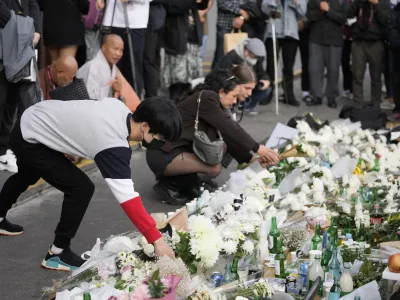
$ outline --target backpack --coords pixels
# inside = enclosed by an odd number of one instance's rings
[[[386,126],[386,115],[383,113],[378,105],[366,104],[361,107],[357,107],[349,105],[345,105],[342,109],[339,115],[340,118],[345,119],[349,118],[353,122],[361,122],[362,129],[373,129],[375,130],[383,128]]]

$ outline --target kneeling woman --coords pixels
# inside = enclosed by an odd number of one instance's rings
[[[276,153],[270,149],[256,142],[240,125],[233,121],[228,112],[232,105],[236,103],[240,89],[237,78],[228,70],[215,70],[206,77],[204,84],[199,85],[185,98],[178,103],[178,109],[183,119],[183,132],[180,140],[174,143],[167,142],[160,150],[147,150],[146,156],[147,162],[159,182],[155,185],[154,190],[163,197],[167,203],[180,205],[196,197],[200,185],[197,174],[204,174],[211,178],[216,177],[221,171],[221,164],[211,166],[206,164],[193,153],[193,145],[196,116],[199,112],[198,123],[198,130],[204,132],[212,142],[217,140],[219,130],[226,145],[226,149],[239,163],[250,162],[256,159],[253,154],[257,153],[263,163],[278,164],[279,159]],[[197,103],[201,91],[201,96],[199,108]]]

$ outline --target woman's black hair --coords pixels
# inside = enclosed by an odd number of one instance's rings
[[[169,99],[158,97],[150,97],[140,103],[132,115],[132,118],[135,123],[146,122],[150,128],[150,133],[159,134],[166,140],[172,142],[179,140],[182,132],[182,119],[180,114],[174,103]]]
[[[210,90],[218,93],[222,88],[226,94],[227,93],[235,89],[239,83],[239,81],[233,74],[230,70],[224,69],[216,69],[209,73],[206,77],[204,83],[197,85],[194,89],[189,92],[189,96],[190,95],[203,90]]]

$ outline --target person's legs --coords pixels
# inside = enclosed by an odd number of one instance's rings
[[[88,61],[94,58],[94,57],[100,49],[101,47],[101,34],[98,28],[98,30],[86,29],[85,32],[86,55],[86,61]]]
[[[13,102],[17,102],[18,106],[18,119],[20,119],[24,111],[31,106],[41,101],[36,83],[18,83],[17,85],[16,83],[17,92],[15,93],[15,97],[14,99],[10,99],[9,102]],[[11,103],[9,104],[12,105]]]
[[[296,55],[298,46],[298,40],[293,39],[289,38],[285,38],[282,42],[282,49],[283,71],[284,79],[283,81],[285,94],[288,104],[296,106],[299,106],[299,104],[295,98],[294,92],[293,81],[293,69]]]
[[[365,45],[365,41],[359,40],[353,40],[351,49],[352,55],[352,60],[353,82],[353,99],[355,103],[360,104],[364,102],[363,87],[363,81],[366,68],[367,60]]]
[[[10,125],[10,119],[8,115],[7,107],[7,101],[9,90],[10,85],[6,79],[5,75],[4,70],[0,72],[0,157],[6,154],[7,149],[9,149],[8,142],[10,130],[11,130]],[[12,118],[11,121],[12,122]]]
[[[71,46],[67,47],[63,47],[59,49],[59,57],[66,56],[71,56],[75,57],[77,53],[78,49],[78,46]]]
[[[159,71],[157,61],[157,56],[159,55],[158,46],[158,39],[160,32],[156,31],[147,30],[145,40],[144,52],[143,61],[143,79],[146,97],[150,97],[157,96],[158,88],[158,83]]]
[[[326,87],[325,92],[328,102],[328,106],[334,108],[337,106],[336,102],[336,98],[339,94],[339,74],[342,52],[342,46],[327,46],[326,49],[327,60],[326,61],[326,66],[328,71],[327,78],[327,83]]]
[[[224,55],[224,34],[228,32],[226,30],[222,28],[217,26],[216,37],[216,46],[212,65],[212,69],[217,69],[221,60]]]
[[[145,39],[147,28],[141,29],[131,29],[130,32],[132,37],[133,49],[134,58],[135,64],[135,77],[137,88],[136,92],[140,99],[142,99],[143,83],[143,61],[144,57]],[[129,49],[129,44],[124,45]]]
[[[381,103],[382,83],[381,79],[382,69],[384,61],[384,43],[381,41],[376,41],[368,43],[367,52],[367,59],[369,64],[369,68],[371,79],[371,102],[378,105]]]
[[[394,102],[396,106],[395,107],[393,111],[395,113],[400,114],[400,49],[396,49],[392,50],[392,60],[393,80],[393,92]]]
[[[53,47],[49,46],[47,47],[50,60],[50,64],[54,63],[60,56],[60,52],[58,47]]]
[[[299,45],[301,60],[302,69],[301,80],[301,85],[303,93],[303,97],[307,95],[310,89],[309,69],[309,28],[305,28],[300,32],[299,33]]]
[[[268,97],[271,90],[270,88],[264,90],[260,90],[257,86],[253,89],[251,97],[248,98],[244,104],[244,108],[247,109],[251,110],[255,108],[257,104],[264,100]]]
[[[174,176],[187,174],[198,173],[202,173],[207,175],[213,178],[219,175],[221,171],[222,167],[220,164],[215,166],[211,166],[204,163],[199,160],[196,155],[192,153],[184,152],[174,158],[171,162],[166,168],[163,175],[166,176]]]
[[[207,45],[208,39],[208,35],[205,34],[204,36],[203,34],[202,45],[200,48],[200,56],[203,61]]]
[[[387,91],[386,98],[388,101],[393,102],[393,87],[392,85],[393,81],[392,56],[392,52],[389,47],[388,43],[384,43],[384,74],[386,90]]]
[[[324,76],[324,56],[325,46],[313,43],[310,43],[309,48],[309,53],[312,58],[309,62],[310,84],[310,94],[314,99],[315,104],[322,104],[323,92]]]
[[[350,92],[351,94],[352,88],[352,71],[350,66],[351,46],[352,41],[350,40],[344,40],[343,48],[342,51],[341,62],[343,77],[343,88],[344,92]]]

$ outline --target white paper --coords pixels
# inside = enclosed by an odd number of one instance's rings
[[[384,279],[391,280],[400,281],[400,273],[394,273],[389,271],[388,267],[387,266],[382,275],[383,280]]]
[[[363,300],[381,300],[381,297],[379,292],[378,285],[376,281],[373,281],[357,289],[351,293],[345,296],[340,298],[342,300],[354,300],[354,296],[358,296]]]
[[[289,127],[278,122],[266,144],[266,147],[273,148],[283,144],[287,142],[287,140],[285,139],[292,140],[294,136],[298,134],[299,131],[297,129]]]
[[[338,159],[331,169],[332,176],[335,178],[339,178],[344,176],[345,174],[349,175],[353,174],[358,162],[358,160],[357,159],[353,159],[348,156],[346,156]]]
[[[392,141],[397,139],[400,138],[400,131],[392,131],[391,134],[391,139]]]

